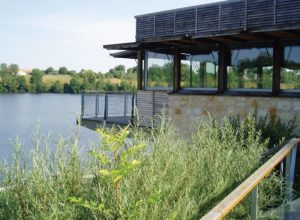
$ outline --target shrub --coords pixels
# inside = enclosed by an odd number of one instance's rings
[[[80,154],[77,136],[68,140],[60,139],[54,150],[49,151],[47,141],[43,143],[39,138],[31,156],[24,162],[20,154],[21,146],[17,141],[15,147],[15,157],[10,166],[4,164],[0,172],[3,177],[2,184],[7,189],[0,194],[0,219],[199,219],[256,169],[260,164],[260,159],[267,146],[266,141],[262,142],[260,134],[256,129],[254,118],[249,118],[235,127],[226,119],[222,125],[218,125],[211,119],[202,122],[193,136],[192,140],[186,140],[176,134],[171,125],[163,119],[160,127],[151,129],[137,128],[131,127],[130,132],[130,139],[125,139],[128,131],[112,134],[101,132],[102,138],[98,146],[94,147],[90,157],[84,159]],[[260,192],[262,211],[274,203],[277,198],[274,190],[267,194],[269,199],[264,199],[268,188],[262,185]],[[247,204],[244,204],[232,214],[243,218],[248,216]],[[120,178],[111,174],[120,174],[121,170],[129,171]],[[275,174],[273,178],[277,180],[270,183],[280,183],[280,178]],[[147,146],[141,151],[139,146],[145,145]],[[272,188],[276,190],[276,184],[272,184]],[[126,169],[132,165],[134,169]]]

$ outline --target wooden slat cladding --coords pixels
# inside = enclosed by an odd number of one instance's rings
[[[274,6],[275,8],[274,0],[253,0],[247,2],[247,28],[253,28],[257,27],[264,28],[269,29],[267,28],[273,27],[274,23]]]
[[[276,24],[279,25],[285,26],[286,25],[299,25],[300,23],[300,1],[298,0],[277,0],[276,5]]]
[[[219,6],[217,5],[214,5],[210,6],[197,8],[197,33],[199,34],[203,33],[219,31]]]
[[[136,19],[136,29],[137,33],[135,34],[141,38],[146,38],[153,37],[155,36],[154,17],[155,16],[151,15],[149,16],[144,16],[138,19]]]
[[[170,36],[174,35],[174,29],[175,31],[174,24],[175,19],[174,16],[175,16],[174,12],[168,12],[170,13],[165,13],[156,15],[155,18],[155,32],[156,36],[160,37],[163,36]]]
[[[147,127],[150,126],[154,123],[154,125],[160,124],[157,116],[161,115],[163,109],[167,110],[166,111],[166,115],[168,112],[168,96],[165,92],[153,91],[137,91],[137,108],[140,126],[145,126]],[[155,119],[154,121],[152,120]]]
[[[176,29],[176,34],[181,35],[195,33],[196,27],[195,28],[196,10],[194,9],[189,9],[185,10],[177,11],[175,15],[176,26],[175,31]]]
[[[245,26],[245,2],[243,1],[237,1],[239,2],[234,2],[222,5],[221,8],[221,16],[220,29],[222,30],[226,30],[230,31],[235,30],[240,30],[244,28]]]
[[[274,30],[283,30],[300,28],[300,0],[233,0],[216,3],[174,10],[143,15],[135,17],[137,21],[136,38],[137,41],[142,41],[165,38],[166,39],[170,38],[186,36],[197,38],[215,36],[227,34],[236,34],[242,31],[255,32],[260,32]]]

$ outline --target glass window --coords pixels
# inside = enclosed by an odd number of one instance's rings
[[[217,89],[218,73],[218,55],[217,51],[213,51],[206,54],[198,54],[194,55],[186,54],[182,54],[181,67],[181,88],[194,89],[200,88],[204,88]]]
[[[150,88],[172,88],[173,84],[173,78],[174,60],[173,56],[168,54],[157,53],[148,51],[147,54],[147,87]]]
[[[280,88],[284,90],[289,90],[300,89],[300,46],[286,46],[284,49],[284,61],[283,66],[281,69],[281,73]]]
[[[244,89],[248,90],[255,89],[272,89],[273,62],[273,48],[251,48],[249,49],[235,49],[231,50],[231,64],[227,68],[227,89]]]

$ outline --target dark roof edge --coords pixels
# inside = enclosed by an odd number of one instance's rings
[[[138,49],[140,47],[140,43],[138,42],[130,42],[126,43],[122,43],[114,44],[103,45],[103,48],[110,50],[123,50],[134,49]]]

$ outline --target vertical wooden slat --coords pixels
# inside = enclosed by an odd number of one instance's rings
[[[276,18],[277,14],[277,0],[274,0],[274,24],[273,22],[274,26],[277,24]]]
[[[142,90],[143,88],[143,63],[142,52],[143,51],[139,50],[137,52],[138,63],[137,68],[137,90]]]

